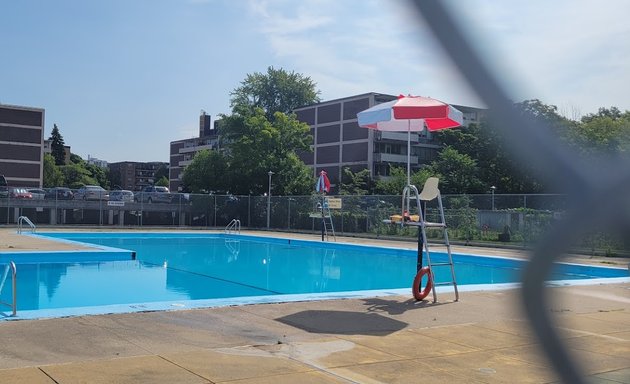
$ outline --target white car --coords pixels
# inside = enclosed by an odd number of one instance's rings
[[[109,193],[109,200],[112,201],[116,201],[133,202],[134,200],[134,195],[132,191],[126,190],[114,190]]]
[[[105,201],[109,199],[109,195],[106,190],[99,186],[92,185],[88,185],[80,188],[74,195],[74,199],[81,200],[105,200]]]
[[[46,192],[45,190],[37,188],[30,188],[26,190],[31,193],[33,199],[36,200],[42,200],[45,198]]]

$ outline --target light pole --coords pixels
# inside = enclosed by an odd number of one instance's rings
[[[495,209],[495,203],[494,196],[496,188],[496,186],[492,186],[490,187],[491,191],[491,195],[492,195],[491,199],[491,203],[492,211],[496,210]]]
[[[270,227],[270,208],[271,192],[271,188],[272,176],[275,172],[269,171],[268,174],[269,178],[268,185],[268,193],[267,198],[268,196],[267,207],[267,229],[271,228]]]

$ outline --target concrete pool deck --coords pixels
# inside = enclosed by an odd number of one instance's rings
[[[372,298],[253,305],[191,310],[104,315],[35,320],[6,321],[0,323],[0,382],[15,383],[413,383],[555,383],[559,380],[530,331],[522,311],[519,290],[461,292],[460,302],[452,302],[453,294],[440,294],[440,303],[415,302],[410,295]],[[630,383],[630,283],[549,288],[551,298],[549,307],[560,335],[591,383]],[[69,250],[73,245],[15,234],[15,229],[0,229],[0,252],[24,250]],[[524,252],[502,249],[456,247],[455,252],[518,257],[527,257]],[[603,265],[627,266],[628,259],[572,257],[568,260]],[[413,243],[344,238],[337,240],[413,248]],[[317,240],[317,236],[273,233],[273,235]]]

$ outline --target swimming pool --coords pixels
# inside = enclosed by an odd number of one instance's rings
[[[98,248],[93,251],[20,253],[1,254],[3,262],[14,260],[18,267],[18,317],[42,317],[200,307],[265,302],[273,302],[338,297],[363,297],[387,294],[407,294],[415,273],[415,250],[238,235],[191,233],[42,233],[38,235],[54,239],[92,244]],[[466,286],[513,284],[520,280],[519,273],[523,264],[522,260],[454,254],[455,269],[460,289]],[[556,268],[552,281],[561,281],[629,276],[628,270],[565,264]],[[4,288],[1,299],[6,302],[10,297],[10,290]],[[445,258],[444,254],[432,253],[432,259],[437,262]],[[444,268],[436,271],[436,281],[449,280],[439,274]]]

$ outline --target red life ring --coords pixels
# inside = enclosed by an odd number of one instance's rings
[[[427,297],[431,290],[432,290],[433,284],[432,274],[430,268],[426,266],[420,269],[417,273],[414,279],[412,287],[412,291],[414,298],[418,301],[422,300]],[[427,275],[428,280],[424,289],[420,293],[420,286],[423,275]]]

